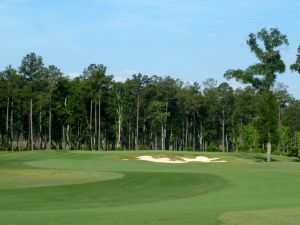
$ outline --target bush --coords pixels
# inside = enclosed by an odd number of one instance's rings
[[[299,152],[297,147],[292,147],[289,152],[288,156],[293,157],[299,157]]]
[[[139,145],[138,148],[138,150],[150,150],[148,146]]]
[[[223,152],[221,151],[223,150],[218,147],[214,145],[211,145],[207,147],[207,152]]]

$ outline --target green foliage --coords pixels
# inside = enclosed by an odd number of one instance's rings
[[[259,133],[255,126],[251,125],[253,124],[249,124],[243,127],[243,140],[242,144],[240,141],[239,145],[239,149],[244,150],[242,151],[256,152],[259,148]]]
[[[260,143],[266,143],[270,140],[275,143],[279,142],[278,141],[278,107],[275,96],[272,91],[264,91],[266,92],[262,92],[257,95],[257,115],[256,119],[254,123],[257,128],[258,132],[259,130]]]
[[[222,152],[222,149],[215,145],[209,145],[207,148],[207,152]]]
[[[290,66],[290,69],[294,72],[300,73],[300,47],[299,45],[297,57],[296,60],[296,62]]]
[[[166,103],[164,103],[160,101],[155,100],[151,102],[150,102],[147,110],[148,118],[149,123],[151,128],[154,130],[158,130],[161,126],[162,123],[166,120],[170,113],[166,112]]]
[[[284,111],[283,118],[283,124],[287,126],[288,126],[294,130],[300,131],[300,101],[298,100],[293,100],[289,105]]]
[[[286,35],[281,34],[279,30],[275,28],[268,30],[264,28],[256,34],[250,33],[247,43],[252,53],[254,53],[259,62],[250,66],[244,70],[239,69],[237,70],[228,70],[224,75],[225,78],[230,79],[234,78],[239,81],[245,84],[249,84],[257,90],[257,115],[254,123],[259,133],[260,139],[260,143],[264,144],[265,143],[271,144],[271,142],[276,143],[278,142],[278,120],[277,116],[278,106],[276,97],[272,89],[276,81],[277,74],[281,74],[285,72],[285,65],[280,54],[280,47],[289,44]],[[270,152],[268,152],[268,160],[270,160]]]
[[[250,34],[247,43],[259,61],[244,70],[228,70],[224,76],[229,79],[234,78],[243,83],[250,85],[244,88],[235,89],[225,82],[219,84],[211,78],[203,82],[202,87],[197,83],[187,83],[169,76],[162,77],[155,75],[134,74],[124,82],[115,82],[113,75],[108,75],[106,66],[102,64],[91,64],[86,67],[79,76],[71,79],[65,76],[62,71],[54,65],[44,65],[42,57],[34,53],[27,54],[22,60],[18,70],[9,65],[0,75],[0,149],[23,150],[29,148],[30,136],[33,136],[33,149],[45,149],[49,141],[52,130],[51,145],[54,149],[86,150],[141,149],[153,149],[159,146],[163,149],[205,151],[206,146],[221,146],[224,151],[260,151],[270,140],[282,152],[286,152],[297,146],[296,134],[300,129],[300,102],[290,97],[286,86],[279,84],[275,87],[277,75],[285,71],[285,66],[280,54],[281,47],[288,44],[287,37],[280,33],[278,29],[263,29],[256,34]],[[29,121],[30,115],[31,99],[32,103],[32,135]],[[296,64],[290,68],[297,73],[299,53]]]

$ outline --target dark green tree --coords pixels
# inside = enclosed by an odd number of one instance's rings
[[[58,81],[62,76],[63,75],[61,71],[56,66],[52,65],[51,65],[46,68],[45,69],[45,78],[46,86],[47,100],[49,108],[48,113],[48,136],[47,149],[51,149],[52,147],[52,108],[53,108],[52,104],[53,92],[56,90]]]
[[[285,73],[285,64],[281,58],[280,49],[283,45],[288,45],[288,41],[286,35],[281,34],[279,30],[275,28],[268,30],[264,28],[256,34],[250,33],[247,43],[252,51],[260,62],[250,66],[244,70],[229,70],[224,74],[225,78],[230,79],[234,78],[239,81],[245,84],[251,84],[258,92],[257,98],[259,98],[258,105],[258,116],[259,120],[257,124],[259,127],[261,139],[262,143],[267,143],[267,162],[271,161],[271,147],[272,140],[276,142],[278,125],[277,122],[277,108],[276,99],[272,89],[276,81],[277,74]]]
[[[44,66],[43,62],[42,57],[37,55],[34,53],[30,53],[25,56],[22,60],[19,70],[20,74],[24,77],[27,82],[27,84],[24,88],[28,89],[29,103],[29,138],[28,136],[29,146],[28,146],[32,151],[34,147],[33,130],[33,100],[36,94],[40,92],[42,88],[42,78],[44,74]]]
[[[102,139],[101,128],[102,127],[101,120],[101,116],[103,113],[101,109],[102,104],[105,104],[107,100],[106,96],[111,85],[112,80],[114,76],[106,75],[106,67],[102,64],[91,64],[86,68],[84,69],[83,74],[83,78],[85,82],[85,86],[86,96],[90,101],[90,111],[89,109],[90,115],[89,123],[90,135],[90,149],[96,149],[100,150],[103,149],[102,143]],[[105,143],[107,143],[107,139],[105,136]]]
[[[296,62],[290,66],[290,69],[294,72],[300,73],[300,47],[299,45],[298,52],[296,59]]]

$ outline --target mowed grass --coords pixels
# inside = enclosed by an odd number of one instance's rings
[[[121,152],[61,152],[38,151],[18,153],[0,153],[0,225],[132,225],[149,224],[166,225],[170,224],[237,225],[263,225],[300,224],[300,165],[296,159],[278,156],[274,157],[274,163],[264,163],[264,156],[259,154],[237,154],[147,151]],[[140,155],[151,155],[155,157],[170,157],[175,159],[180,156],[193,158],[198,155],[218,157],[229,162],[225,163],[160,164],[135,160]]]

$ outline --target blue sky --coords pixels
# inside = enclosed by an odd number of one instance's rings
[[[91,63],[102,63],[108,67],[108,72],[114,74],[118,80],[124,80],[134,73],[139,72],[150,75],[154,74],[163,76],[167,75],[187,81],[196,81],[200,83],[211,76],[220,82],[224,81],[223,74],[227,69],[244,68],[257,61],[250,52],[246,44],[247,35],[251,32],[256,32],[265,27],[278,27],[282,33],[287,34],[290,43],[289,47],[282,49],[283,58],[288,65],[294,61],[298,45],[300,45],[300,1],[296,0],[162,0],[55,0],[48,1],[42,0],[0,0],[0,70],[4,69],[8,64],[18,67],[23,56],[30,52],[35,52],[42,56],[46,65],[51,64],[57,65],[63,72],[72,76],[78,74]],[[300,99],[300,75],[291,73],[288,69],[285,75],[280,75],[278,81],[288,85],[290,91],[296,98]],[[238,83],[231,82],[236,88]]]

